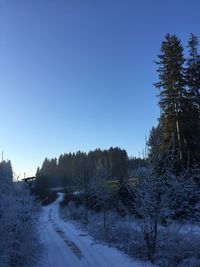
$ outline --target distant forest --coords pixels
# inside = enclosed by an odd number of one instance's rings
[[[137,158],[129,158],[126,151],[117,147],[113,148],[111,147],[110,149],[106,150],[97,149],[88,153],[83,152],[79,151],[75,153],[63,154],[58,158],[48,159],[46,158],[43,163],[41,168],[37,168],[36,178],[36,189],[38,184],[38,190],[42,190],[44,188],[48,189],[59,186],[65,187],[74,186],[81,188],[87,183],[91,182],[92,179],[96,177],[97,169],[101,166],[106,171],[108,180],[116,179],[120,181],[126,177],[131,175],[131,170],[141,167],[147,166],[147,163],[145,159]]]

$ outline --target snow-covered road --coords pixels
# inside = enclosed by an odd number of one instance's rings
[[[41,238],[44,248],[44,254],[40,263],[35,267],[105,267],[146,267],[151,265],[149,264],[137,261],[132,261],[125,255],[121,252],[116,249],[103,245],[94,243],[94,240],[84,232],[81,231],[75,227],[72,223],[63,221],[59,216],[59,203],[62,199],[64,195],[60,194],[58,198],[55,202],[48,206],[44,207],[41,216]]]

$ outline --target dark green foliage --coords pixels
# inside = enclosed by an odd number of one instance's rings
[[[9,190],[12,186],[13,178],[13,173],[12,166],[10,161],[4,161],[0,162],[0,187],[4,189],[4,191],[5,191]]]
[[[35,195],[40,197],[40,199],[42,199],[46,198],[47,192],[49,188],[49,183],[48,176],[42,175],[37,174],[36,181],[35,179],[34,186],[34,193]]]
[[[145,158],[135,157],[131,157],[130,159],[129,157],[128,164],[128,169],[135,170],[133,169],[137,169],[143,167],[147,167],[148,165],[148,163],[146,159]]]
[[[135,200],[134,193],[132,189],[128,183],[122,183],[120,187],[119,188],[118,193],[118,197],[120,201],[121,201],[123,205],[129,213],[133,213],[135,212],[134,205]],[[125,213],[125,211],[121,211],[124,213]],[[120,213],[120,210],[119,211]]]
[[[114,210],[114,208],[121,217],[125,216],[129,213],[133,213],[135,212],[134,207],[134,196],[133,191],[129,185],[127,184],[122,183],[118,189],[116,190],[112,190],[107,193],[105,198],[103,193],[99,193],[99,187],[94,186],[92,186],[85,191],[84,192],[76,193],[71,192],[73,191],[66,190],[64,199],[63,200],[60,205],[62,209],[63,208],[69,204],[70,202],[74,203],[76,207],[83,206],[84,206],[89,210],[91,210],[97,212],[101,212],[105,210]],[[106,197],[106,206],[104,201],[105,200]]]
[[[148,149],[148,156],[151,164],[152,162],[152,160],[155,154],[161,154],[161,138],[160,129],[159,124],[156,128],[154,127],[153,126],[150,132],[149,139],[147,143]]]
[[[78,206],[79,206],[83,204],[83,195],[82,193],[76,194],[75,195],[72,191],[68,190],[65,190],[64,194],[64,198],[63,199],[60,203],[60,207],[62,208],[68,205],[69,203],[69,202],[73,201],[77,207]]]
[[[197,51],[198,41],[194,35],[191,35],[188,46],[189,50],[189,58],[186,60],[183,53],[183,48],[180,39],[174,35],[167,34],[161,46],[161,53],[158,57],[159,61],[155,63],[158,65],[157,73],[158,71],[159,81],[155,85],[159,90],[159,103],[161,114],[158,127],[152,129],[149,140],[149,154],[150,158],[154,152],[155,140],[152,139],[152,133],[156,131],[158,139],[155,141],[159,143],[159,149],[161,154],[165,154],[170,148],[172,138],[174,149],[179,153],[176,170],[180,171],[194,164],[199,164],[200,158],[200,95],[200,57]]]
[[[185,85],[183,66],[184,63],[183,48],[180,41],[177,36],[167,34],[162,44],[161,49],[161,53],[158,57],[159,61],[155,63],[159,66],[157,70],[159,77],[159,82],[154,85],[159,89],[159,104],[161,111],[161,115],[159,123],[161,129],[160,133],[162,141],[161,144],[161,150],[165,152],[168,148],[170,141],[173,135],[175,143],[175,147],[179,149],[180,155],[180,163],[183,164],[187,161],[187,157],[184,131],[183,114],[184,110],[186,92]]]
[[[41,195],[46,195],[45,191],[47,191],[51,188],[56,187],[75,187],[77,191],[87,187],[94,180],[97,175],[97,167],[99,163],[100,163],[107,173],[106,180],[116,179],[120,181],[127,177],[128,169],[132,167],[134,164],[137,165],[139,160],[133,158],[129,160],[126,151],[119,148],[118,147],[114,148],[111,147],[109,150],[103,150],[97,149],[88,153],[81,152],[65,154],[61,155],[58,159],[45,159],[40,169],[38,168],[36,176],[37,178],[35,183],[36,191]]]
[[[122,150],[118,148],[110,148],[108,152],[108,161],[110,165],[112,176],[114,178],[118,178],[120,181],[124,179],[123,178],[127,176],[127,170],[128,158],[127,154],[125,150]]]
[[[33,192],[39,199],[42,205],[47,205],[53,202],[57,197],[57,193],[53,191],[49,190],[51,186],[50,182],[47,175],[40,175],[39,172],[39,168],[36,175],[37,178],[34,182]]]
[[[197,49],[198,47],[198,41],[197,37],[193,34],[192,33],[188,43],[189,55],[189,56],[186,63],[187,63],[186,76],[187,84],[188,88],[188,92],[189,96],[197,110],[199,111],[200,107],[200,91],[199,93],[200,87],[200,56]]]
[[[186,134],[188,142],[189,152],[189,158],[191,162],[195,163],[199,163],[200,159],[200,140],[199,142],[200,136],[200,56],[197,51],[198,43],[198,38],[194,35],[192,33],[188,43],[189,56],[186,62],[187,66],[185,74],[186,78],[187,88],[188,89],[187,94],[187,107],[185,119],[186,121]]]

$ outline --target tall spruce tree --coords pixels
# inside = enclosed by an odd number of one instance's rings
[[[187,60],[187,70],[186,74],[187,80],[188,89],[190,97],[192,100],[194,105],[197,109],[199,113],[200,111],[200,56],[197,49],[198,47],[198,38],[193,34],[192,33],[188,43],[189,54],[189,58]]]
[[[158,65],[157,73],[158,71],[159,81],[155,85],[159,90],[159,97],[160,99],[159,104],[161,111],[161,115],[159,123],[161,139],[161,152],[164,153],[169,149],[170,143],[173,137],[175,143],[175,147],[179,152],[180,166],[185,166],[187,159],[187,141],[185,137],[184,113],[185,105],[185,98],[186,94],[184,74],[184,70],[183,65],[185,61],[183,54],[183,48],[179,39],[176,35],[167,34],[162,44],[161,49],[161,53],[162,54],[158,55],[159,61],[155,63]]]
[[[186,71],[186,80],[188,92],[187,97],[187,107],[185,116],[186,124],[186,133],[188,141],[188,150],[190,162],[191,164],[200,162],[200,56],[197,49],[198,45],[198,41],[197,37],[192,33],[188,43],[189,56],[186,62],[187,66]]]

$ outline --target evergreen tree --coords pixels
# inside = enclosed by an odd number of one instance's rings
[[[147,163],[145,161],[139,158],[129,158],[126,151],[117,147],[113,148],[112,147],[108,150],[97,149],[88,153],[83,152],[79,151],[75,153],[63,154],[58,159],[45,159],[41,167],[42,168],[38,168],[36,176],[38,178],[36,182],[38,186],[41,183],[49,189],[53,187],[72,187],[77,189],[75,190],[80,190],[87,187],[89,183],[93,183],[92,182],[96,176],[97,169],[96,167],[100,161],[109,174],[107,177],[108,180],[117,179],[121,183],[127,177],[130,170],[135,168],[140,165],[144,165]]]
[[[126,151],[119,148],[118,147],[114,148],[111,147],[108,152],[108,159],[112,175],[112,177],[119,180],[119,182],[122,182],[125,177],[127,176],[128,160],[128,156]]]
[[[189,58],[187,59],[186,80],[188,92],[187,97],[187,107],[185,117],[186,123],[185,121],[186,127],[186,133],[188,141],[188,151],[190,163],[199,163],[200,159],[200,56],[197,51],[198,43],[198,38],[194,35],[192,33],[188,43],[189,54]]]
[[[184,119],[185,99],[186,93],[184,75],[184,70],[183,65],[184,63],[183,48],[180,41],[177,36],[173,35],[167,34],[162,44],[161,49],[161,53],[158,57],[159,61],[155,63],[159,66],[157,70],[159,77],[159,82],[154,85],[160,90],[159,96],[160,98],[159,104],[161,111],[161,115],[159,123],[161,139],[161,151],[164,152],[168,149],[172,136],[175,141],[175,145],[179,151],[180,164],[183,166],[187,160],[187,141],[185,138]]]
[[[189,58],[187,60],[187,70],[186,75],[187,79],[187,83],[189,91],[189,95],[195,107],[197,108],[198,112],[200,112],[200,56],[198,53],[197,46],[198,48],[198,41],[197,37],[193,34],[192,33],[188,43],[189,54]]]
[[[10,161],[4,161],[0,162],[0,188],[4,190],[4,192],[7,192],[12,188],[13,174],[12,166]]]

